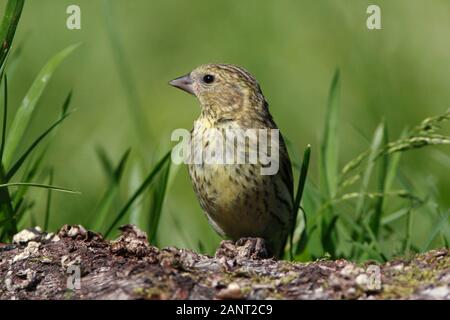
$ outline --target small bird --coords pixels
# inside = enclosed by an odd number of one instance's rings
[[[278,149],[278,170],[275,174],[263,175],[260,170],[264,165],[260,163],[236,163],[232,164],[200,163],[188,163],[188,170],[197,198],[211,225],[221,236],[236,241],[241,240],[256,239],[255,246],[261,246],[260,239],[265,247],[269,256],[282,257],[287,239],[295,223],[293,209],[293,178],[291,164],[287,150],[281,134],[279,134]],[[188,74],[170,81],[169,84],[196,96],[201,105],[201,113],[191,132],[191,143],[204,146],[213,144],[216,137],[208,135],[209,129],[227,130],[240,129],[278,129],[268,109],[268,105],[257,81],[248,71],[241,67],[229,64],[205,64],[196,68]],[[246,155],[249,150],[248,140],[245,147]],[[232,147],[237,147],[233,142]]]

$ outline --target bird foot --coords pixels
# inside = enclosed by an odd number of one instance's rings
[[[265,259],[269,257],[269,255],[266,246],[265,240],[261,238],[242,238],[235,242],[228,240],[222,241],[220,245],[215,254],[216,258],[224,257],[231,258],[261,259]]]
[[[246,238],[242,238],[237,241],[236,242],[236,246],[242,247],[243,249],[243,253],[244,253],[246,257],[256,259],[264,259],[269,257],[269,256],[265,240],[262,238],[252,238],[248,237]]]

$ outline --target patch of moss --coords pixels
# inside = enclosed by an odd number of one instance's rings
[[[72,300],[74,298],[75,294],[74,290],[68,289],[67,288],[63,295],[65,300]]]
[[[383,291],[381,292],[379,297],[383,299],[389,299],[404,298],[413,294],[419,287],[428,285],[435,284],[439,275],[443,269],[445,263],[448,268],[448,262],[446,263],[443,261],[427,267],[420,267],[415,264],[410,265],[407,269],[402,272],[398,272],[398,274],[392,275],[392,283],[383,286]]]
[[[133,289],[133,293],[140,297],[140,298],[147,299],[153,299],[158,298],[164,295],[167,291],[160,287],[154,287],[148,288],[138,287]]]

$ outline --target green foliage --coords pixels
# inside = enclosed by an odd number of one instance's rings
[[[25,174],[25,179],[20,182],[10,182],[16,173],[30,163],[29,160],[32,153],[43,141],[68,115],[67,110],[70,99],[66,101],[63,110],[63,116],[39,136],[35,140],[13,165],[11,165],[18,146],[32,118],[33,112],[47,84],[56,68],[77,46],[71,46],[59,53],[46,64],[32,84],[22,103],[16,112],[9,130],[7,130],[8,102],[8,86],[6,74],[2,77],[6,69],[6,62],[20,17],[23,6],[23,1],[8,1],[6,8],[6,12],[0,27],[0,42],[4,44],[0,57],[1,80],[4,84],[4,98],[3,111],[2,134],[0,154],[0,241],[9,240],[17,230],[17,226],[25,211],[23,208],[29,207],[25,198],[28,188],[42,188],[62,192],[75,193],[74,191],[64,188],[32,181],[40,166],[31,166],[32,170]],[[48,220],[48,215],[46,215],[46,225]],[[17,189],[12,193],[11,188]]]
[[[118,165],[114,168],[109,158],[106,153],[102,148],[97,148],[97,154],[101,162],[108,179],[108,186],[98,205],[94,208],[90,225],[94,230],[100,230],[107,220],[108,214],[110,212],[115,201],[118,196],[120,188],[120,183],[122,179],[126,164],[131,150],[129,149],[125,151],[120,160]]]
[[[321,145],[321,154],[320,158],[321,168],[321,187],[329,198],[333,197],[336,193],[338,172],[337,170],[338,166],[338,137],[337,133],[338,129],[338,115],[340,100],[340,74],[339,70],[336,70],[332,82],[329,93],[327,111],[322,144]]]
[[[321,196],[325,201],[330,202],[336,196],[338,177],[338,124],[338,114],[340,102],[340,71],[336,70],[330,87],[327,106],[326,119],[320,153],[320,186]],[[331,204],[326,209],[326,213],[319,217],[320,223],[319,229],[321,233],[321,239],[322,245],[327,252],[332,252],[336,250],[335,246],[336,239],[331,239],[337,235],[332,232],[339,216],[334,212]]]
[[[122,208],[118,213],[109,227],[105,233],[106,238],[112,232],[114,228],[117,224],[125,215],[132,205],[154,181],[157,176],[159,172],[166,168],[167,172],[164,176],[168,174],[168,166],[170,166],[170,150],[154,167],[138,188],[128,200]],[[160,210],[159,211],[155,211],[150,224],[150,230],[156,232],[157,225],[159,220]],[[164,193],[163,191],[159,198],[155,199],[162,204]],[[167,178],[165,178],[164,189],[165,190]],[[150,239],[154,238],[154,234],[150,234]]]
[[[115,24],[116,18],[113,1],[103,0],[103,7],[105,26],[111,48],[110,52],[113,56],[120,78],[126,98],[128,109],[132,117],[133,123],[133,127],[136,131],[136,136],[139,142],[147,139],[151,140],[151,131],[148,129],[151,124],[146,123],[143,116],[143,107],[136,88],[136,84],[132,73],[132,69],[125,52],[124,47],[118,34],[116,23]]]
[[[128,222],[133,221],[143,230],[147,232],[150,242],[156,244],[156,236],[166,194],[170,169],[170,153],[165,154],[159,162],[155,164],[153,168],[147,176],[141,176],[149,160],[146,143],[148,141],[152,141],[151,136],[150,124],[146,123],[142,105],[136,86],[131,67],[126,54],[125,49],[119,36],[116,24],[114,5],[111,1],[103,1],[104,22],[111,50],[110,50],[116,66],[126,99],[126,110],[131,114],[132,126],[135,131],[135,139],[138,145],[137,154],[138,171],[140,175],[137,179],[143,180],[136,190],[127,189],[131,195],[113,220],[106,231],[104,236],[109,236],[119,221],[123,220],[130,210],[136,210],[133,220],[130,216]],[[100,210],[92,213],[95,231],[108,220],[108,214],[114,201],[120,203],[119,195],[121,178],[124,170],[125,163],[128,157],[128,152],[125,153],[117,168],[114,170],[104,151],[99,151],[98,156],[104,169],[111,177],[108,188],[99,205]],[[153,152],[153,159],[157,158],[157,153]]]
[[[24,0],[9,0],[6,5],[5,12],[3,19],[0,26],[0,36],[2,47],[0,54],[0,67],[1,75],[3,75],[6,60],[10,51],[13,41],[16,30],[22,11],[24,3]]]
[[[295,255],[299,254],[303,251],[307,241],[307,229],[306,231],[307,219],[304,210],[300,205],[303,195],[308,173],[311,153],[311,146],[308,144],[304,152],[302,164],[300,168],[300,175],[298,180],[298,184],[296,194],[294,200],[294,207],[293,222],[292,229],[290,237],[290,251],[289,249],[290,256],[291,261]],[[299,235],[296,246],[294,248],[294,239],[296,235],[296,229],[299,229],[300,226],[300,230],[298,230]],[[298,222],[298,213],[299,209],[301,213],[301,218]]]
[[[62,51],[56,55],[45,65],[37,76],[32,85],[23,99],[21,104],[16,112],[14,119],[10,127],[5,148],[3,161],[4,167],[9,167],[13,159],[13,156],[18,146],[21,141],[28,126],[32,118],[33,113],[39,100],[54,72],[61,62],[74,50],[79,46],[77,45],[72,45]]]
[[[114,66],[108,69],[117,70],[118,84],[106,83],[109,102],[124,93],[124,103],[120,102],[120,120],[129,115],[129,130],[134,138],[124,139],[125,146],[107,145],[117,137],[108,137],[97,150],[97,157],[106,176],[101,195],[85,193],[76,197],[86,210],[59,204],[55,191],[78,195],[76,191],[52,185],[61,175],[68,181],[74,181],[72,168],[62,165],[62,173],[45,160],[54,138],[58,133],[59,147],[68,141],[57,131],[71,114],[72,93],[68,94],[61,107],[61,113],[43,133],[34,137],[29,137],[29,128],[36,120],[41,99],[55,70],[77,46],[69,46],[48,61],[25,92],[17,109],[8,107],[9,85],[6,74],[12,79],[15,70],[26,69],[20,58],[25,49],[23,37],[9,59],[11,47],[24,2],[11,0],[6,3],[4,17],[0,25],[0,42],[5,44],[0,52],[0,76],[3,92],[2,139],[0,149],[0,241],[8,241],[18,228],[40,224],[46,229],[59,227],[61,220],[78,223],[111,237],[119,223],[134,222],[148,234],[150,242],[157,245],[174,244],[212,253],[217,241],[207,225],[198,226],[204,220],[197,202],[189,207],[183,205],[195,201],[193,197],[181,203],[188,183],[181,172],[171,194],[174,171],[170,164],[170,153],[160,154],[158,149],[167,150],[167,140],[158,148],[156,133],[179,124],[187,109],[176,104],[170,114],[168,99],[160,97],[159,85],[178,74],[168,75],[183,67],[187,69],[214,57],[204,42],[205,37],[222,54],[238,52],[238,56],[224,57],[254,69],[274,105],[274,113],[280,126],[294,127],[289,136],[309,141],[297,127],[299,117],[282,118],[282,110],[297,112],[297,101],[284,101],[278,92],[287,93],[301,81],[297,71],[292,72],[292,64],[307,71],[309,63],[297,65],[296,45],[285,45],[289,41],[271,42],[282,33],[302,36],[290,26],[275,35],[265,31],[262,38],[239,22],[242,17],[248,25],[258,25],[257,19],[247,23],[248,17],[230,14],[234,6],[231,2],[215,12],[204,10],[217,24],[207,28],[196,24],[203,11],[192,5],[182,7],[191,23],[188,27],[199,36],[184,39],[171,36],[180,34],[179,17],[166,16],[168,33],[156,32],[150,27],[143,40],[119,25],[126,14],[116,14],[114,1],[103,1],[104,19],[99,19],[107,34],[106,47]],[[417,172],[411,178],[404,164],[405,152],[430,146],[449,145],[450,138],[442,128],[450,118],[450,113],[428,118],[412,128],[405,128],[396,139],[394,133],[401,130],[382,121],[375,129],[366,149],[351,160],[355,147],[347,154],[347,142],[353,142],[355,137],[344,133],[347,121],[341,121],[341,95],[352,89],[341,90],[341,73],[337,70],[332,79],[325,108],[324,126],[318,148],[317,162],[308,145],[302,157],[294,157],[295,148],[290,149],[294,167],[299,172],[295,200],[296,222],[293,226],[288,248],[295,260],[308,260],[325,257],[344,258],[361,261],[369,259],[386,260],[394,256],[448,245],[450,238],[449,211],[433,191],[434,185],[428,179],[428,172]],[[381,59],[372,66],[367,62],[375,57],[367,52],[355,52],[364,57],[364,63],[356,65],[371,74],[354,92],[371,92]],[[105,96],[99,97],[90,89],[83,101],[83,107],[97,110],[95,114],[109,120],[109,104],[101,105]],[[239,37],[231,26],[218,41],[212,36],[222,24],[220,17],[226,11],[226,19],[231,18],[244,34],[251,32],[252,37]],[[278,5],[276,17],[270,9],[265,13],[278,22],[280,29],[290,15],[286,5]],[[325,81],[317,75],[320,71],[314,65],[302,94]],[[90,176],[95,168],[78,161],[91,188],[98,188],[101,180]],[[255,46],[270,43],[264,50],[255,50],[258,54],[244,55],[235,43]],[[307,108],[309,102],[302,101],[302,126],[313,120],[314,111]],[[97,144],[89,131],[89,138],[81,134],[77,144],[87,148]],[[397,99],[398,89],[386,97],[393,107],[411,107],[404,100],[402,106]],[[282,83],[267,81],[262,70],[287,77]],[[368,124],[377,114],[368,102],[364,107]],[[39,198],[32,193],[39,189],[46,194],[44,208],[39,207]],[[146,52],[141,59],[130,48],[136,43]],[[121,123],[108,123],[110,135],[122,127]],[[330,50],[333,54],[329,65],[335,65],[341,50]],[[147,15],[157,14],[157,9],[165,8],[161,2]],[[147,98],[140,90],[152,86]],[[78,119],[77,125],[85,131],[84,123]],[[319,62],[321,67],[326,57],[325,52]],[[8,114],[14,115],[8,128]],[[222,47],[233,42],[233,49]],[[419,229],[425,238],[415,235]],[[322,74],[328,74],[329,70],[323,67]],[[341,33],[337,41],[346,40]],[[320,5],[311,2],[310,9]],[[130,162],[135,171],[130,174]],[[51,122],[50,116],[41,121]],[[448,165],[448,157],[441,160]],[[223,41],[227,36],[234,41]],[[101,80],[109,75],[100,74]],[[132,180],[131,186],[123,182]],[[69,71],[67,78],[74,78]],[[351,40],[361,43],[356,37]],[[262,10],[268,6],[260,4]],[[154,73],[150,79],[144,77]],[[320,97],[327,95],[319,91]]]
[[[41,148],[41,152],[37,157],[33,158],[36,149],[55,134],[55,129],[72,113],[68,110],[72,99],[72,91],[68,94],[62,106],[61,116],[50,127],[37,137],[21,155],[17,156],[17,150],[26,133],[27,128],[33,119],[38,103],[56,69],[60,64],[79,45],[72,45],[57,54],[49,60],[36,77],[17,110],[9,130],[7,130],[8,100],[8,86],[6,74],[2,79],[4,86],[4,95],[2,137],[0,151],[1,168],[0,173],[0,241],[8,241],[17,230],[20,222],[26,214],[34,205],[34,200],[28,198],[28,189],[33,188],[47,189],[47,202],[45,208],[43,227],[47,231],[51,214],[52,191],[56,191],[75,194],[79,193],[66,188],[53,186],[54,174],[53,167],[48,170],[49,185],[35,181],[43,167],[43,159],[47,152],[49,144]],[[107,189],[93,213],[92,226],[95,230],[102,230],[103,226],[110,224],[105,230],[105,236],[109,235],[118,222],[122,220],[131,206],[153,185],[149,193],[151,197],[148,224],[140,227],[148,231],[151,241],[156,241],[156,232],[162,210],[168,183],[170,168],[170,152],[165,155],[154,167],[112,220],[109,215],[120,200],[120,185],[130,153],[130,148],[125,152],[121,158],[118,164],[115,168],[103,148],[98,148],[98,156],[108,177],[108,184]],[[5,69],[6,61],[23,5],[23,1],[8,1],[7,11],[3,20],[0,31],[2,43],[9,43],[0,56],[2,64],[1,68],[2,74]],[[126,83],[130,83],[131,76],[128,71],[119,41],[114,35],[114,29],[110,29],[113,45],[119,51],[117,60],[120,72],[125,75]],[[136,111],[140,106],[133,86],[126,86],[127,97],[129,98],[130,107]],[[20,172],[24,173],[20,182],[13,182],[9,181]],[[29,219],[35,224],[33,215]],[[143,119],[139,116],[134,119]]]
[[[328,255],[335,259],[341,257],[357,260],[373,259],[384,261],[397,254],[407,254],[412,251],[419,252],[412,244],[412,239],[414,211],[419,208],[426,209],[425,201],[416,195],[411,185],[402,177],[399,164],[401,154],[406,151],[433,145],[448,145],[450,137],[439,133],[442,124],[450,119],[450,111],[438,116],[428,118],[410,130],[405,130],[398,140],[389,141],[387,127],[383,121],[376,129],[369,149],[345,164],[339,175],[336,165],[340,162],[337,156],[337,122],[339,87],[339,73],[337,72],[332,81],[325,124],[324,137],[321,149],[321,185],[319,190],[310,190],[319,201],[308,215],[313,217],[307,229],[309,233],[319,232],[320,249],[297,257],[303,261]],[[428,249],[438,234],[442,235],[441,245],[446,245],[448,235],[443,231],[448,223],[448,214],[438,214],[438,217],[427,241],[422,247]],[[386,246],[391,240],[393,225],[403,220],[404,234],[398,242],[402,245],[400,251],[392,250],[393,245]],[[403,208],[393,213],[388,213],[389,203],[392,198],[404,199]],[[404,189],[394,190],[390,189],[397,181]]]

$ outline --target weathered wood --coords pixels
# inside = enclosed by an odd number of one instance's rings
[[[237,247],[233,242],[224,241],[214,257],[198,254],[189,250],[172,248],[159,249],[149,245],[145,234],[133,226],[121,227],[122,235],[116,241],[106,241],[98,234],[86,230],[80,226],[65,226],[56,234],[48,234],[33,230],[25,230],[15,236],[13,244],[0,244],[0,299],[236,299],[240,298],[257,299],[386,299],[450,299],[450,256],[448,249],[434,250],[407,260],[400,259],[381,265],[358,265],[344,260],[330,261],[317,261],[309,263],[294,263],[259,258],[249,242]],[[76,289],[75,277],[78,265],[80,269],[80,288]],[[381,287],[377,287],[377,274],[380,270]]]

